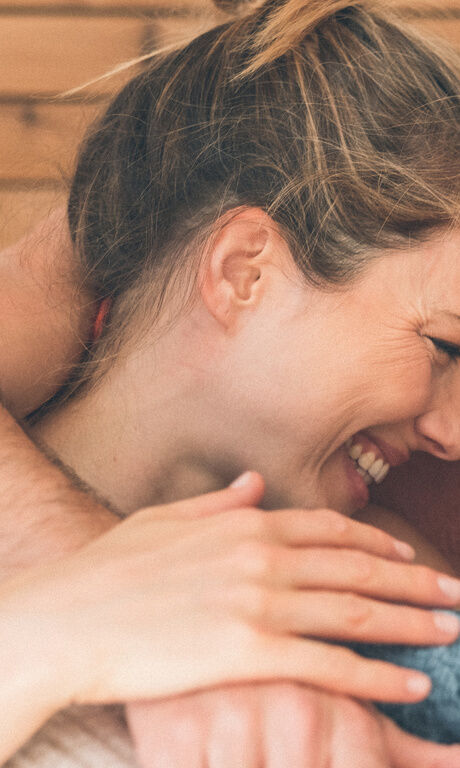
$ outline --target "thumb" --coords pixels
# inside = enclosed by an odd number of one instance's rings
[[[221,490],[150,509],[156,518],[181,519],[193,519],[205,517],[239,507],[256,506],[261,502],[265,488],[264,480],[260,474],[249,470],[237,478],[232,484]]]
[[[392,768],[441,768],[460,768],[460,745],[447,745],[437,744],[417,737],[405,732],[389,719],[381,715],[382,722]]]

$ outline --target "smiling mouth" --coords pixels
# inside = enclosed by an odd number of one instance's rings
[[[348,440],[345,446],[348,455],[353,461],[355,465],[355,469],[367,486],[374,482],[378,484],[382,483],[389,471],[391,465],[385,459],[377,447],[373,450],[365,450],[358,434]]]

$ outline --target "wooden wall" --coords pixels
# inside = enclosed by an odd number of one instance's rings
[[[58,94],[95,78],[118,64],[174,39],[185,38],[205,29],[224,17],[215,10],[210,0],[0,0],[0,247],[18,238],[52,207],[65,199],[64,181],[70,175],[76,148],[87,123],[103,105],[109,95],[123,80],[119,77],[97,83],[90,88],[91,98],[79,96],[63,101],[55,100]],[[422,26],[431,29],[460,47],[460,0],[381,0],[402,6],[406,15]]]

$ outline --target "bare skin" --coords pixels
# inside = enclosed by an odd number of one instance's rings
[[[53,212],[19,242],[0,253],[0,305],[1,309],[0,356],[2,363],[0,377],[0,391],[3,401],[16,418],[24,417],[49,398],[64,381],[71,366],[79,359],[88,338],[94,309],[92,299],[79,285],[79,277],[75,269],[71,242],[67,227],[65,209],[59,209]]]
[[[85,505],[84,504],[83,498],[79,497],[77,501],[74,497],[72,504],[66,505],[61,497],[59,500],[59,516],[66,507],[68,512],[70,510],[72,517],[75,513],[75,521],[76,523],[78,518],[78,523],[75,527],[79,529],[79,536],[77,536],[78,543],[72,544],[71,543],[70,547],[75,546],[79,546],[86,535],[82,532],[85,527],[84,524],[82,527],[82,516],[81,512]],[[107,512],[98,505],[95,505],[94,501],[92,501],[89,507],[90,515],[84,515],[92,520],[92,525],[94,525],[94,519],[100,515],[101,524],[101,528],[97,531],[92,530],[88,537],[96,534],[102,530],[105,525],[110,525],[114,518],[110,518]],[[36,452],[32,445],[28,443],[29,450],[31,451],[30,454],[26,459],[25,455],[21,457],[16,466],[24,466],[23,460],[30,461],[32,457],[32,452],[34,455],[34,459],[41,455],[37,452]],[[46,504],[47,515],[48,513],[48,518],[51,522],[50,529],[52,528],[54,523],[52,521],[54,517],[49,515],[49,496],[44,495],[44,507]],[[22,409],[27,406],[23,405],[28,401],[23,398],[22,403],[18,403],[17,412],[20,413]],[[45,470],[44,463],[40,464],[40,462],[37,467],[38,471],[44,473]],[[22,438],[17,431],[15,437],[18,442],[16,442],[16,446],[20,443]],[[3,385],[6,391],[8,391],[8,383],[5,379],[5,384]],[[34,492],[36,492],[37,488],[36,484],[31,483],[34,487]],[[65,540],[68,531],[62,536],[62,540]],[[48,384],[47,382],[47,387],[43,391],[49,392]],[[44,537],[44,540],[48,541],[49,539],[48,535]],[[61,532],[59,532],[58,539],[61,540]],[[32,550],[30,557],[33,559],[34,555]],[[49,493],[50,484],[46,487]],[[19,454],[14,453],[17,460]],[[31,505],[29,505],[29,515],[31,511]],[[8,426],[12,427],[12,423],[10,421]],[[4,542],[6,541],[6,537],[2,537]],[[96,515],[93,514],[96,506]],[[34,550],[35,545],[30,549]],[[57,482],[54,478],[52,482]],[[73,526],[69,525],[69,530]],[[30,398],[29,403],[33,402]],[[7,420],[6,413],[4,418]],[[43,462],[42,457],[39,461]],[[68,517],[67,519],[69,520],[72,518]],[[15,446],[14,451],[17,451]],[[60,480],[61,484],[62,484],[62,479]],[[29,523],[31,522],[29,517]],[[422,765],[419,762],[418,765]],[[6,531],[8,527],[7,525]],[[38,547],[37,552],[38,554]]]

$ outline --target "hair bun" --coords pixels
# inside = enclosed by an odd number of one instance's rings
[[[296,48],[302,39],[314,32],[316,28],[339,12],[347,8],[351,8],[366,4],[367,0],[265,0],[261,3],[255,4],[254,17],[256,28],[251,44],[253,55],[245,69],[240,75],[251,76],[262,67],[270,64],[290,51]]]

